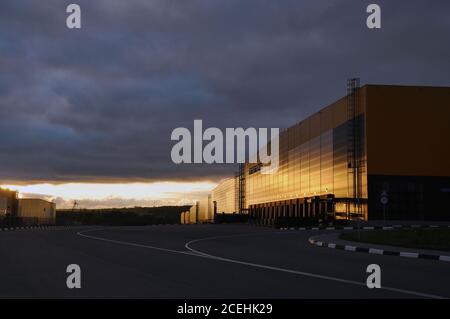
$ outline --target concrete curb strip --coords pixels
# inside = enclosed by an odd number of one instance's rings
[[[422,259],[435,260],[439,261],[450,262],[450,256],[429,254],[416,253],[412,252],[393,251],[371,248],[354,246],[350,245],[341,245],[334,243],[326,243],[322,241],[318,241],[312,238],[309,238],[308,241],[311,245],[347,251],[354,252],[366,253],[380,255],[396,256],[400,257]]]
[[[444,225],[440,226],[436,225],[394,225],[390,226],[369,226],[361,227],[358,229],[365,230],[383,230],[406,229],[414,229],[421,228],[425,229],[430,228],[436,229],[437,228],[450,228],[450,225]],[[289,231],[298,230],[300,231],[311,230],[358,230],[357,226],[347,226],[323,227],[325,226],[320,227],[314,226],[316,227],[282,227],[278,230]]]
[[[385,250],[373,248],[360,247],[349,245],[341,245],[334,243],[328,243],[321,241],[317,241],[312,238],[309,238],[309,243],[316,246],[334,249],[336,249],[354,252],[359,252],[379,255],[400,256],[398,257],[413,258],[435,260],[447,262],[450,262],[450,256],[442,255],[407,252]],[[430,228],[434,229],[441,228],[450,228],[450,225],[394,225],[390,226],[372,226],[360,227],[361,230],[383,230],[406,229],[417,229],[421,228],[425,229]],[[304,227],[295,228],[293,229],[303,231],[310,230],[358,230],[358,227],[347,226],[343,227],[338,226],[336,227]],[[292,226],[291,228],[280,228],[280,230],[293,230]]]

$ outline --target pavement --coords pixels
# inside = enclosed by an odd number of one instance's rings
[[[124,227],[90,227],[34,229],[0,232],[0,298],[257,298],[450,298],[450,264],[444,262],[379,255],[362,254],[330,249],[322,249],[307,243],[310,237],[330,233],[325,230],[287,231],[244,225],[168,225],[164,226]],[[66,269],[69,264],[78,264],[81,268],[81,289],[69,289],[66,285],[67,274]],[[366,287],[367,267],[371,264],[378,264],[381,268],[381,289],[370,289]]]

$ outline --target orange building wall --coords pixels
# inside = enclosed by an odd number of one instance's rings
[[[366,86],[367,102],[367,115],[366,120],[368,171],[368,175],[399,175],[422,176],[450,176],[450,88],[420,87],[392,86]]]

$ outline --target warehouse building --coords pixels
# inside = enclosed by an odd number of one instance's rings
[[[189,224],[189,211],[185,211],[180,214],[180,224]]]
[[[214,213],[213,211],[212,196],[208,195],[195,202],[193,206],[189,209],[191,210],[181,213],[180,219],[181,217],[180,223],[183,224],[206,223],[211,223],[214,219]]]
[[[212,199],[212,195],[211,194],[206,196],[198,201],[198,221],[204,223],[208,223],[213,221],[214,216]]]
[[[237,185],[237,178],[233,177],[224,180],[217,185],[212,191],[212,199],[213,211],[217,213],[224,213],[228,214],[238,212],[237,198],[238,200]]]
[[[0,225],[4,222],[6,218],[13,218],[17,216],[18,206],[18,192],[7,189],[4,189],[0,188]]]
[[[223,214],[247,214],[251,223],[271,225],[284,218],[302,219],[307,218],[329,221],[338,219],[357,220],[450,220],[450,87],[368,85],[360,87],[358,79],[350,79],[347,95],[297,124],[280,132],[279,141],[279,168],[274,174],[261,174],[261,164],[253,163],[240,164],[237,176],[225,180],[212,190],[211,199],[212,215]],[[191,208],[190,219],[196,221],[203,218],[198,203]]]
[[[384,218],[395,220],[450,220],[450,88],[432,87],[369,85],[360,88],[357,80],[350,80],[348,88],[348,95],[301,122],[280,133],[280,161],[278,171],[274,174],[261,174],[259,164],[246,164],[242,173],[239,193],[243,203],[241,212],[248,213],[253,222],[270,225],[278,218],[286,217],[301,218],[380,220]],[[222,205],[219,198],[216,206]]]
[[[18,200],[18,216],[22,221],[23,224],[28,225],[48,225],[55,224],[56,212],[56,204],[42,199],[32,198],[22,198]]]

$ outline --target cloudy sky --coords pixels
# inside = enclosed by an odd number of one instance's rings
[[[172,130],[177,127],[192,128],[194,119],[202,119],[206,127],[287,127],[344,95],[347,78],[359,76],[363,83],[395,84],[450,85],[450,2],[446,0],[398,0],[394,1],[336,0],[102,0],[1,0],[0,5],[0,184],[20,189],[23,193],[53,196],[64,206],[75,198],[84,200],[85,207],[144,205],[189,202],[203,194],[222,178],[232,174],[236,167],[225,165],[175,165],[170,158]],[[382,7],[382,30],[369,30],[366,26],[366,5],[376,2]],[[78,3],[82,11],[82,29],[69,31],[66,26],[66,5]]]

